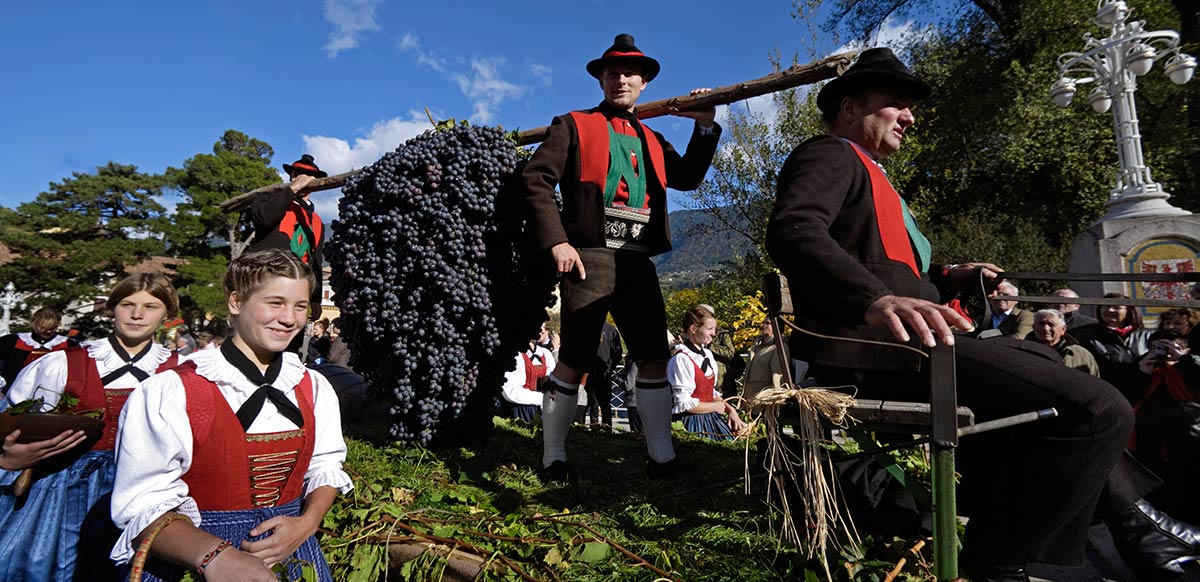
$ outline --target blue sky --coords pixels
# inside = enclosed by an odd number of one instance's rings
[[[773,51],[807,61],[836,49],[840,43],[823,35],[815,47],[809,30],[792,16],[789,0],[655,2],[597,0],[481,2],[477,1],[410,2],[397,0],[227,0],[185,3],[159,1],[54,1],[9,3],[0,24],[0,54],[6,72],[0,103],[0,206],[12,207],[35,198],[51,182],[114,161],[157,173],[198,153],[206,152],[226,129],[237,129],[274,146],[276,167],[310,151],[331,174],[364,165],[429,126],[422,109],[428,107],[438,119],[450,117],[520,129],[546,125],[554,115],[600,102],[600,91],[583,66],[610,45],[616,33],[631,32],[640,48],[663,63],[661,74],[642,95],[643,102],[683,94],[694,87],[724,85],[768,74]],[[650,123],[674,142],[685,142],[690,120],[666,119]],[[327,212],[335,207],[332,192],[317,201]]]

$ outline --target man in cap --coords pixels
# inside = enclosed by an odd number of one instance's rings
[[[565,444],[584,370],[589,370],[606,316],[610,312],[625,339],[630,356],[637,364],[636,397],[646,432],[651,475],[671,474],[677,466],[670,433],[672,395],[666,377],[667,346],[660,339],[667,326],[663,300],[651,256],[670,250],[666,189],[693,190],[701,185],[717,147],[720,131],[713,108],[676,114],[696,120],[687,151],[681,156],[663,137],[639,122],[635,105],[642,91],[660,70],[659,63],[636,47],[632,35],[620,34],[602,56],[586,64],[587,71],[598,80],[605,99],[595,108],[555,117],[546,138],[524,170],[523,181],[534,231],[540,246],[548,251],[561,276],[562,336],[559,361],[543,388],[543,478],[551,482],[569,477]],[[560,213],[555,200],[555,187],[561,192],[562,209]]]
[[[289,250],[311,267],[317,278],[310,300],[310,318],[315,321],[321,317],[322,277],[323,223],[305,187],[318,178],[323,178],[328,175],[318,167],[312,154],[304,154],[301,159],[289,164],[283,164],[283,168],[291,180],[286,190],[258,193],[251,204],[251,216],[255,231],[248,252],[269,249]]]
[[[1026,581],[1025,563],[1040,562],[1077,565],[1083,561],[1088,529],[1098,504],[1124,553],[1143,571],[1165,576],[1198,553],[1196,531],[1155,511],[1140,499],[1158,480],[1121,454],[1133,425],[1129,404],[1109,383],[1064,367],[1057,354],[1044,345],[1005,338],[982,340],[953,334],[952,327],[969,330],[973,323],[943,304],[956,289],[966,289],[981,276],[995,284],[1002,272],[993,264],[930,265],[931,247],[878,162],[897,151],[915,120],[910,106],[929,95],[931,87],[910,73],[888,48],[867,49],[845,74],[822,87],[817,101],[829,134],[810,138],[793,151],[780,171],[776,204],[767,230],[767,250],[788,279],[810,282],[791,286],[797,325],[822,334],[930,349],[937,343],[954,344],[959,400],[984,421],[1055,406],[1060,416],[999,433],[969,437],[963,441],[962,467],[964,492],[983,502],[970,509],[962,564],[972,580]],[[915,352],[847,341],[824,341],[793,333],[792,355],[812,363],[812,375],[825,385],[856,384],[864,397],[919,400],[928,396],[928,364]]]

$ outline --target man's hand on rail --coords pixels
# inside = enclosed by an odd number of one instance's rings
[[[889,329],[898,341],[906,342],[910,340],[909,328],[924,346],[933,348],[939,340],[944,345],[953,345],[954,339],[951,327],[967,330],[974,329],[973,323],[950,308],[921,299],[886,295],[873,302],[863,317],[868,324]]]

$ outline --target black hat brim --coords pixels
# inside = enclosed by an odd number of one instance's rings
[[[826,112],[837,106],[843,97],[857,90],[867,88],[899,88],[907,91],[909,97],[916,101],[924,100],[931,95],[931,86],[911,74],[879,70],[862,70],[860,71],[851,71],[826,83],[818,93],[817,106],[822,112]]]
[[[590,75],[599,80],[601,79],[605,66],[616,63],[631,64],[638,65],[642,71],[643,82],[649,82],[655,78],[660,71],[660,65],[657,60],[647,56],[622,56],[602,57],[591,61],[587,64],[586,69]]]
[[[318,178],[324,178],[328,176],[327,172],[319,170],[315,171],[302,168],[297,168],[290,164],[285,164],[282,166],[286,173],[290,175],[294,172],[295,173],[309,175]]]

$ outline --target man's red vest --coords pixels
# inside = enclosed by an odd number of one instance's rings
[[[605,190],[610,158],[609,130],[611,122],[603,113],[575,111],[570,113],[578,129],[580,169],[580,183],[594,183],[602,194]],[[663,147],[652,130],[642,124],[643,133],[655,180],[665,194],[667,181],[665,173],[665,161]]]

